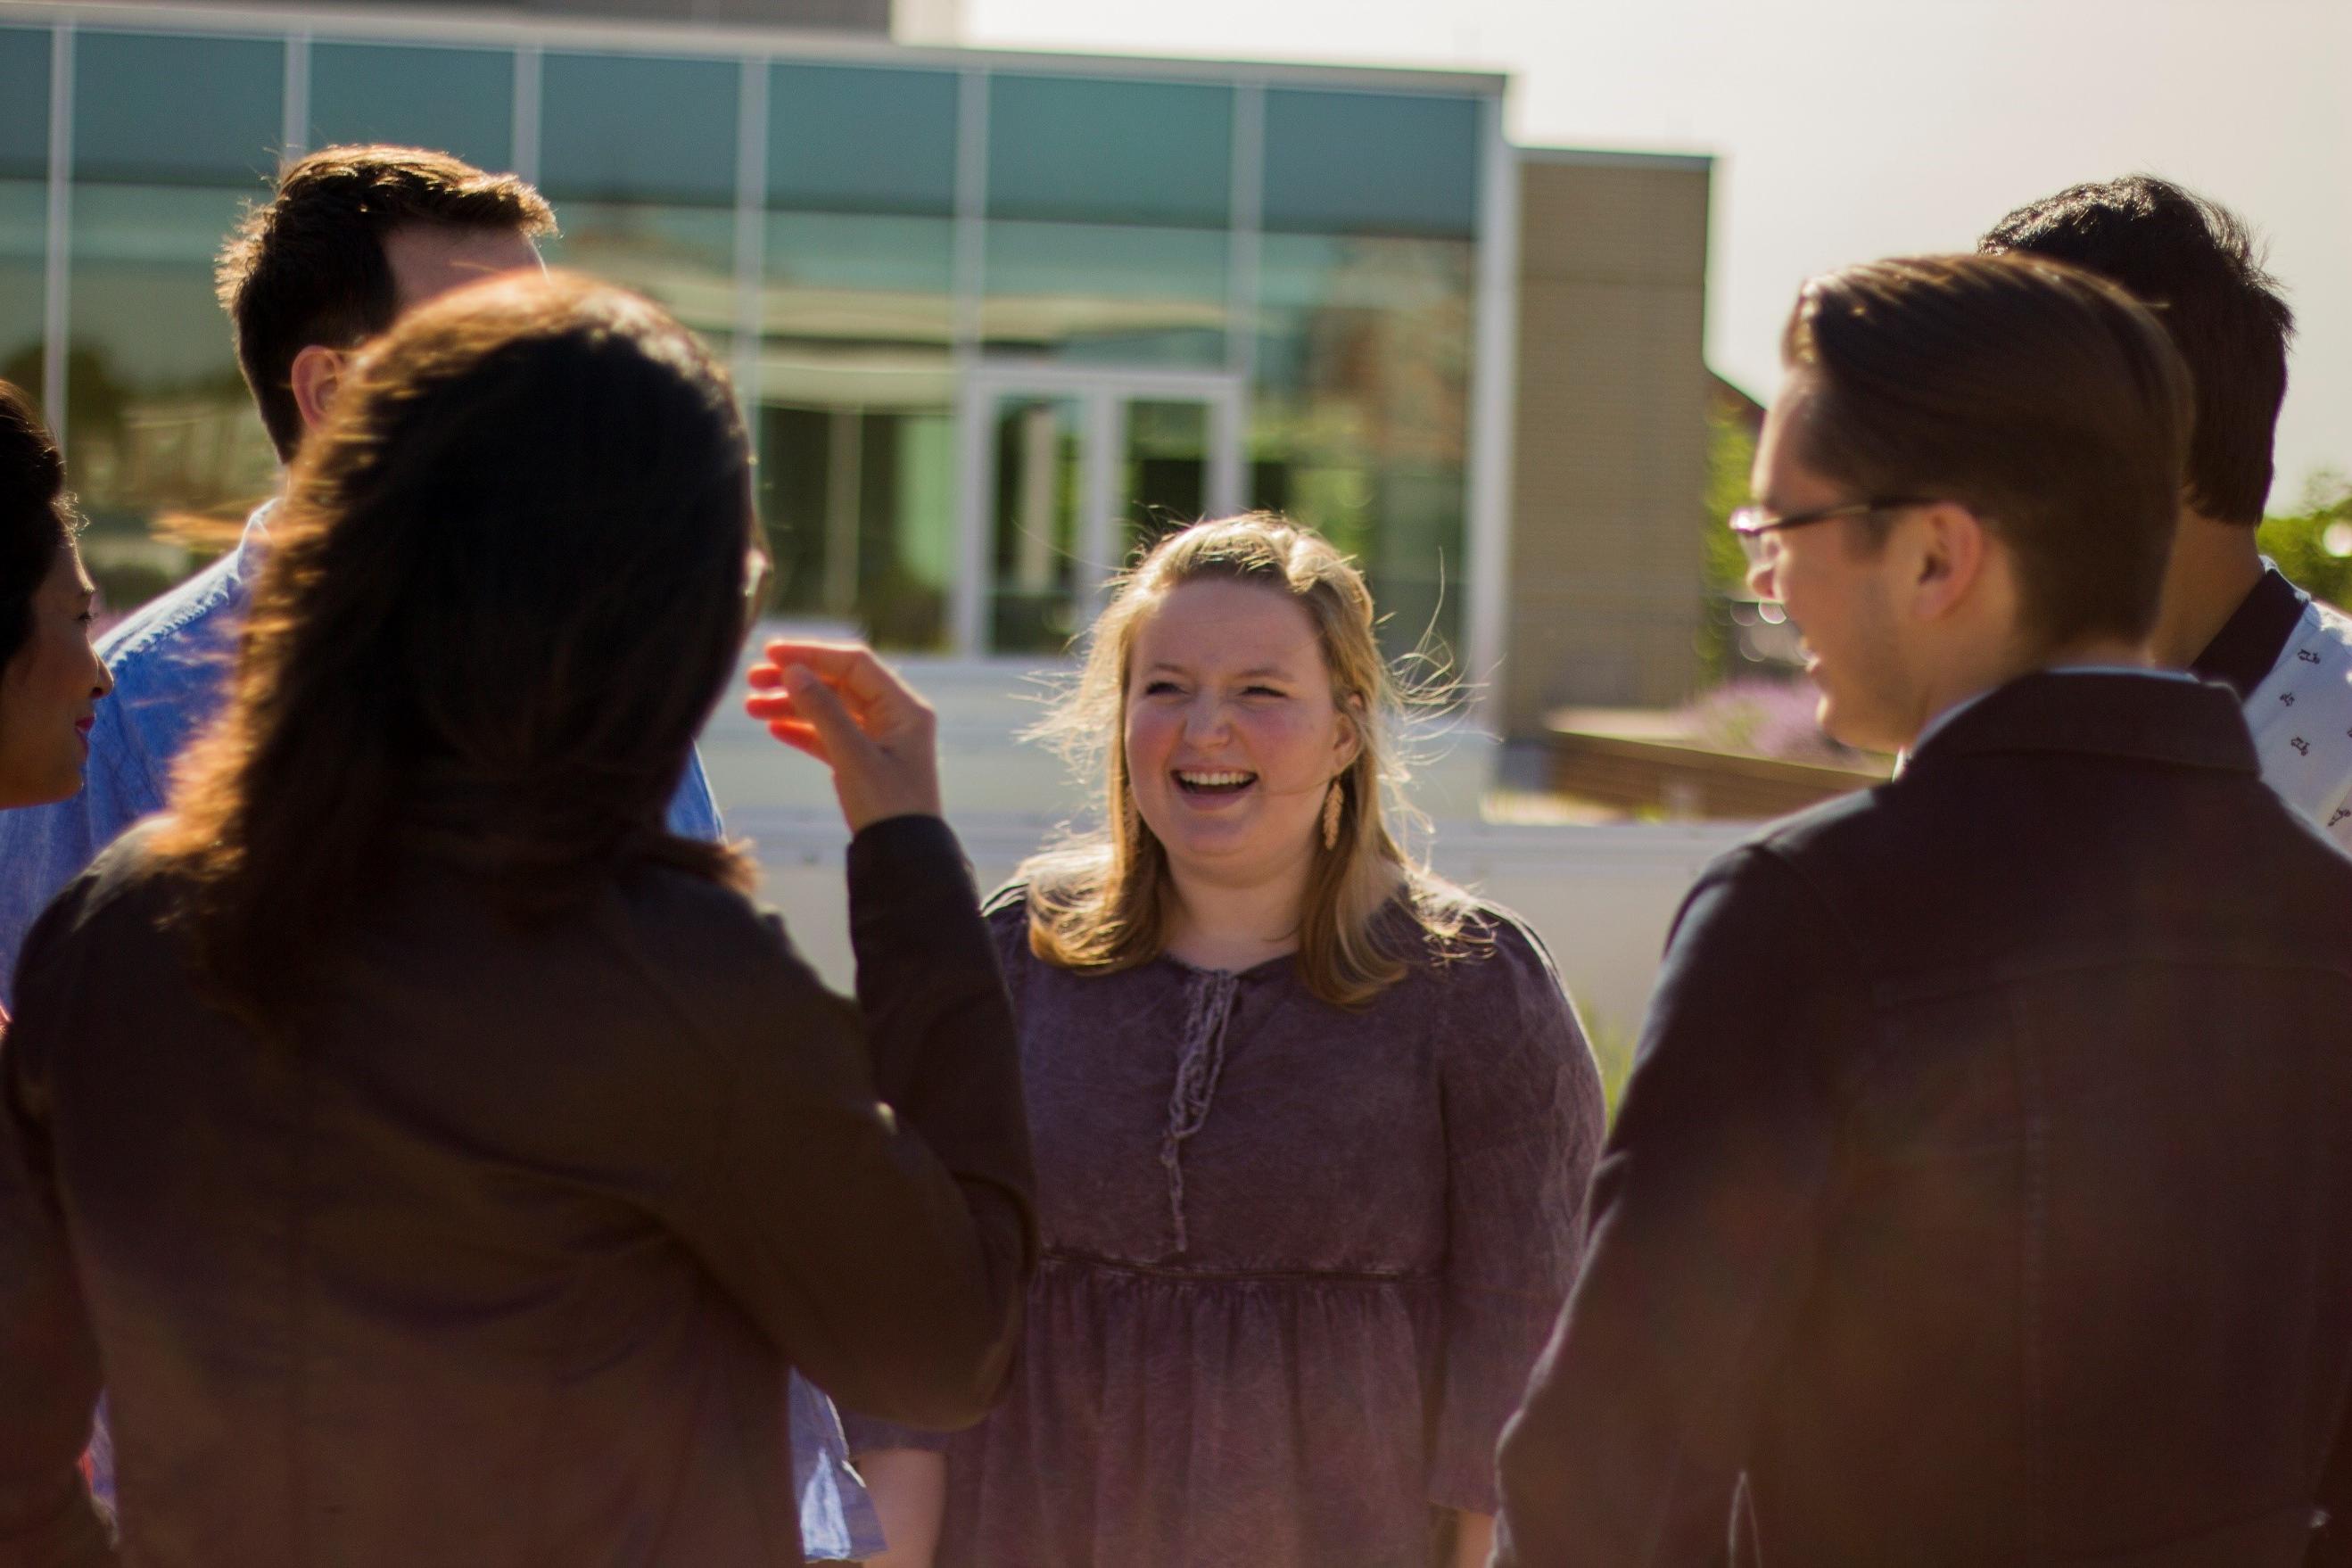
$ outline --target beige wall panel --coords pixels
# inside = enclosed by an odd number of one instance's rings
[[[1498,679],[1508,732],[1533,735],[1548,708],[1570,704],[1674,705],[1688,698],[1696,675],[1702,589],[1701,528],[1706,468],[1704,314],[1708,172],[1684,160],[1559,162],[1534,155],[1523,163],[1520,330],[1507,654]]]

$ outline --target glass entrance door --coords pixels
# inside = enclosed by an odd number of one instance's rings
[[[988,646],[994,649],[1026,651],[1059,646],[1071,636],[1081,575],[1076,566],[1086,407],[1076,398],[1006,393],[995,398],[991,421],[992,473],[989,494],[989,564]]]
[[[992,369],[971,377],[961,414],[964,478],[960,510],[967,569],[957,589],[959,642],[971,654],[1055,654],[1064,650],[1100,607],[1108,579],[1143,545],[1171,527],[1239,508],[1241,405],[1239,383],[1223,375],[1159,373],[1138,375],[1047,367],[1016,373]]]

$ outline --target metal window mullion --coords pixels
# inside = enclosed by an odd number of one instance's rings
[[[769,63],[763,57],[742,60],[739,95],[734,263],[737,285],[732,367],[740,405],[756,447],[759,397],[759,355],[762,329],[766,226]]]
[[[69,331],[69,289],[75,36],[73,22],[62,19],[52,27],[45,248],[42,399],[44,415],[61,449],[68,439],[67,363]]]
[[[526,43],[516,46],[514,59],[513,117],[511,159],[514,173],[524,181],[536,184],[540,180],[541,84],[541,51],[537,44]]]
[[[825,615],[854,618],[858,612],[859,550],[863,508],[863,409],[856,406],[836,406],[827,415],[827,453],[823,496],[821,607]]]
[[[957,486],[954,499],[959,569],[952,589],[953,647],[958,655],[971,657],[986,652],[989,538],[988,451],[989,393],[980,374],[980,316],[984,278],[984,230],[987,194],[988,80],[985,71],[974,68],[960,74],[951,307],[952,356],[956,373]]]
[[[1123,467],[1128,397],[1120,388],[1101,385],[1086,395],[1082,403],[1080,490],[1082,512],[1078,521],[1077,569],[1082,578],[1076,585],[1079,607],[1088,624],[1105,605],[1108,582],[1119,564],[1115,526],[1119,513],[1118,477]]]
[[[985,225],[988,194],[989,79],[984,70],[971,69],[960,74],[952,272],[952,328],[954,347],[959,353],[977,353],[981,339],[981,316],[985,280]]]
[[[281,161],[288,163],[300,157],[308,149],[311,37],[307,28],[299,28],[284,37],[284,47],[281,132]]]
[[[1265,86],[1258,80],[1244,80],[1235,87],[1229,229],[1228,364],[1236,390],[1213,404],[1213,439],[1208,500],[1213,513],[1239,512],[1245,505],[1246,447],[1251,393],[1256,360],[1258,299],[1262,242],[1265,134]]]
[[[1504,638],[1512,522],[1513,382],[1516,373],[1519,205],[1517,157],[1504,133],[1502,99],[1492,95],[1482,101],[1480,121],[1483,164],[1479,193],[1469,471],[1467,487],[1466,590],[1463,675],[1470,684],[1470,718],[1479,728],[1499,734],[1504,718],[1493,683],[1499,676],[1505,654]]]

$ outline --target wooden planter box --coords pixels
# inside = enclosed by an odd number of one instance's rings
[[[1782,816],[1887,778],[1891,763],[1859,762],[1852,766],[1790,761],[1716,751],[1675,732],[1670,716],[1642,710],[1563,710],[1546,720],[1551,789],[1628,813],[1658,813],[1675,818],[1762,819]]]

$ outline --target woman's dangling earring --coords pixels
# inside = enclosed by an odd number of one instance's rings
[[[1327,850],[1334,850],[1338,847],[1343,804],[1343,792],[1340,781],[1335,777],[1328,787],[1321,821],[1323,845]]]

